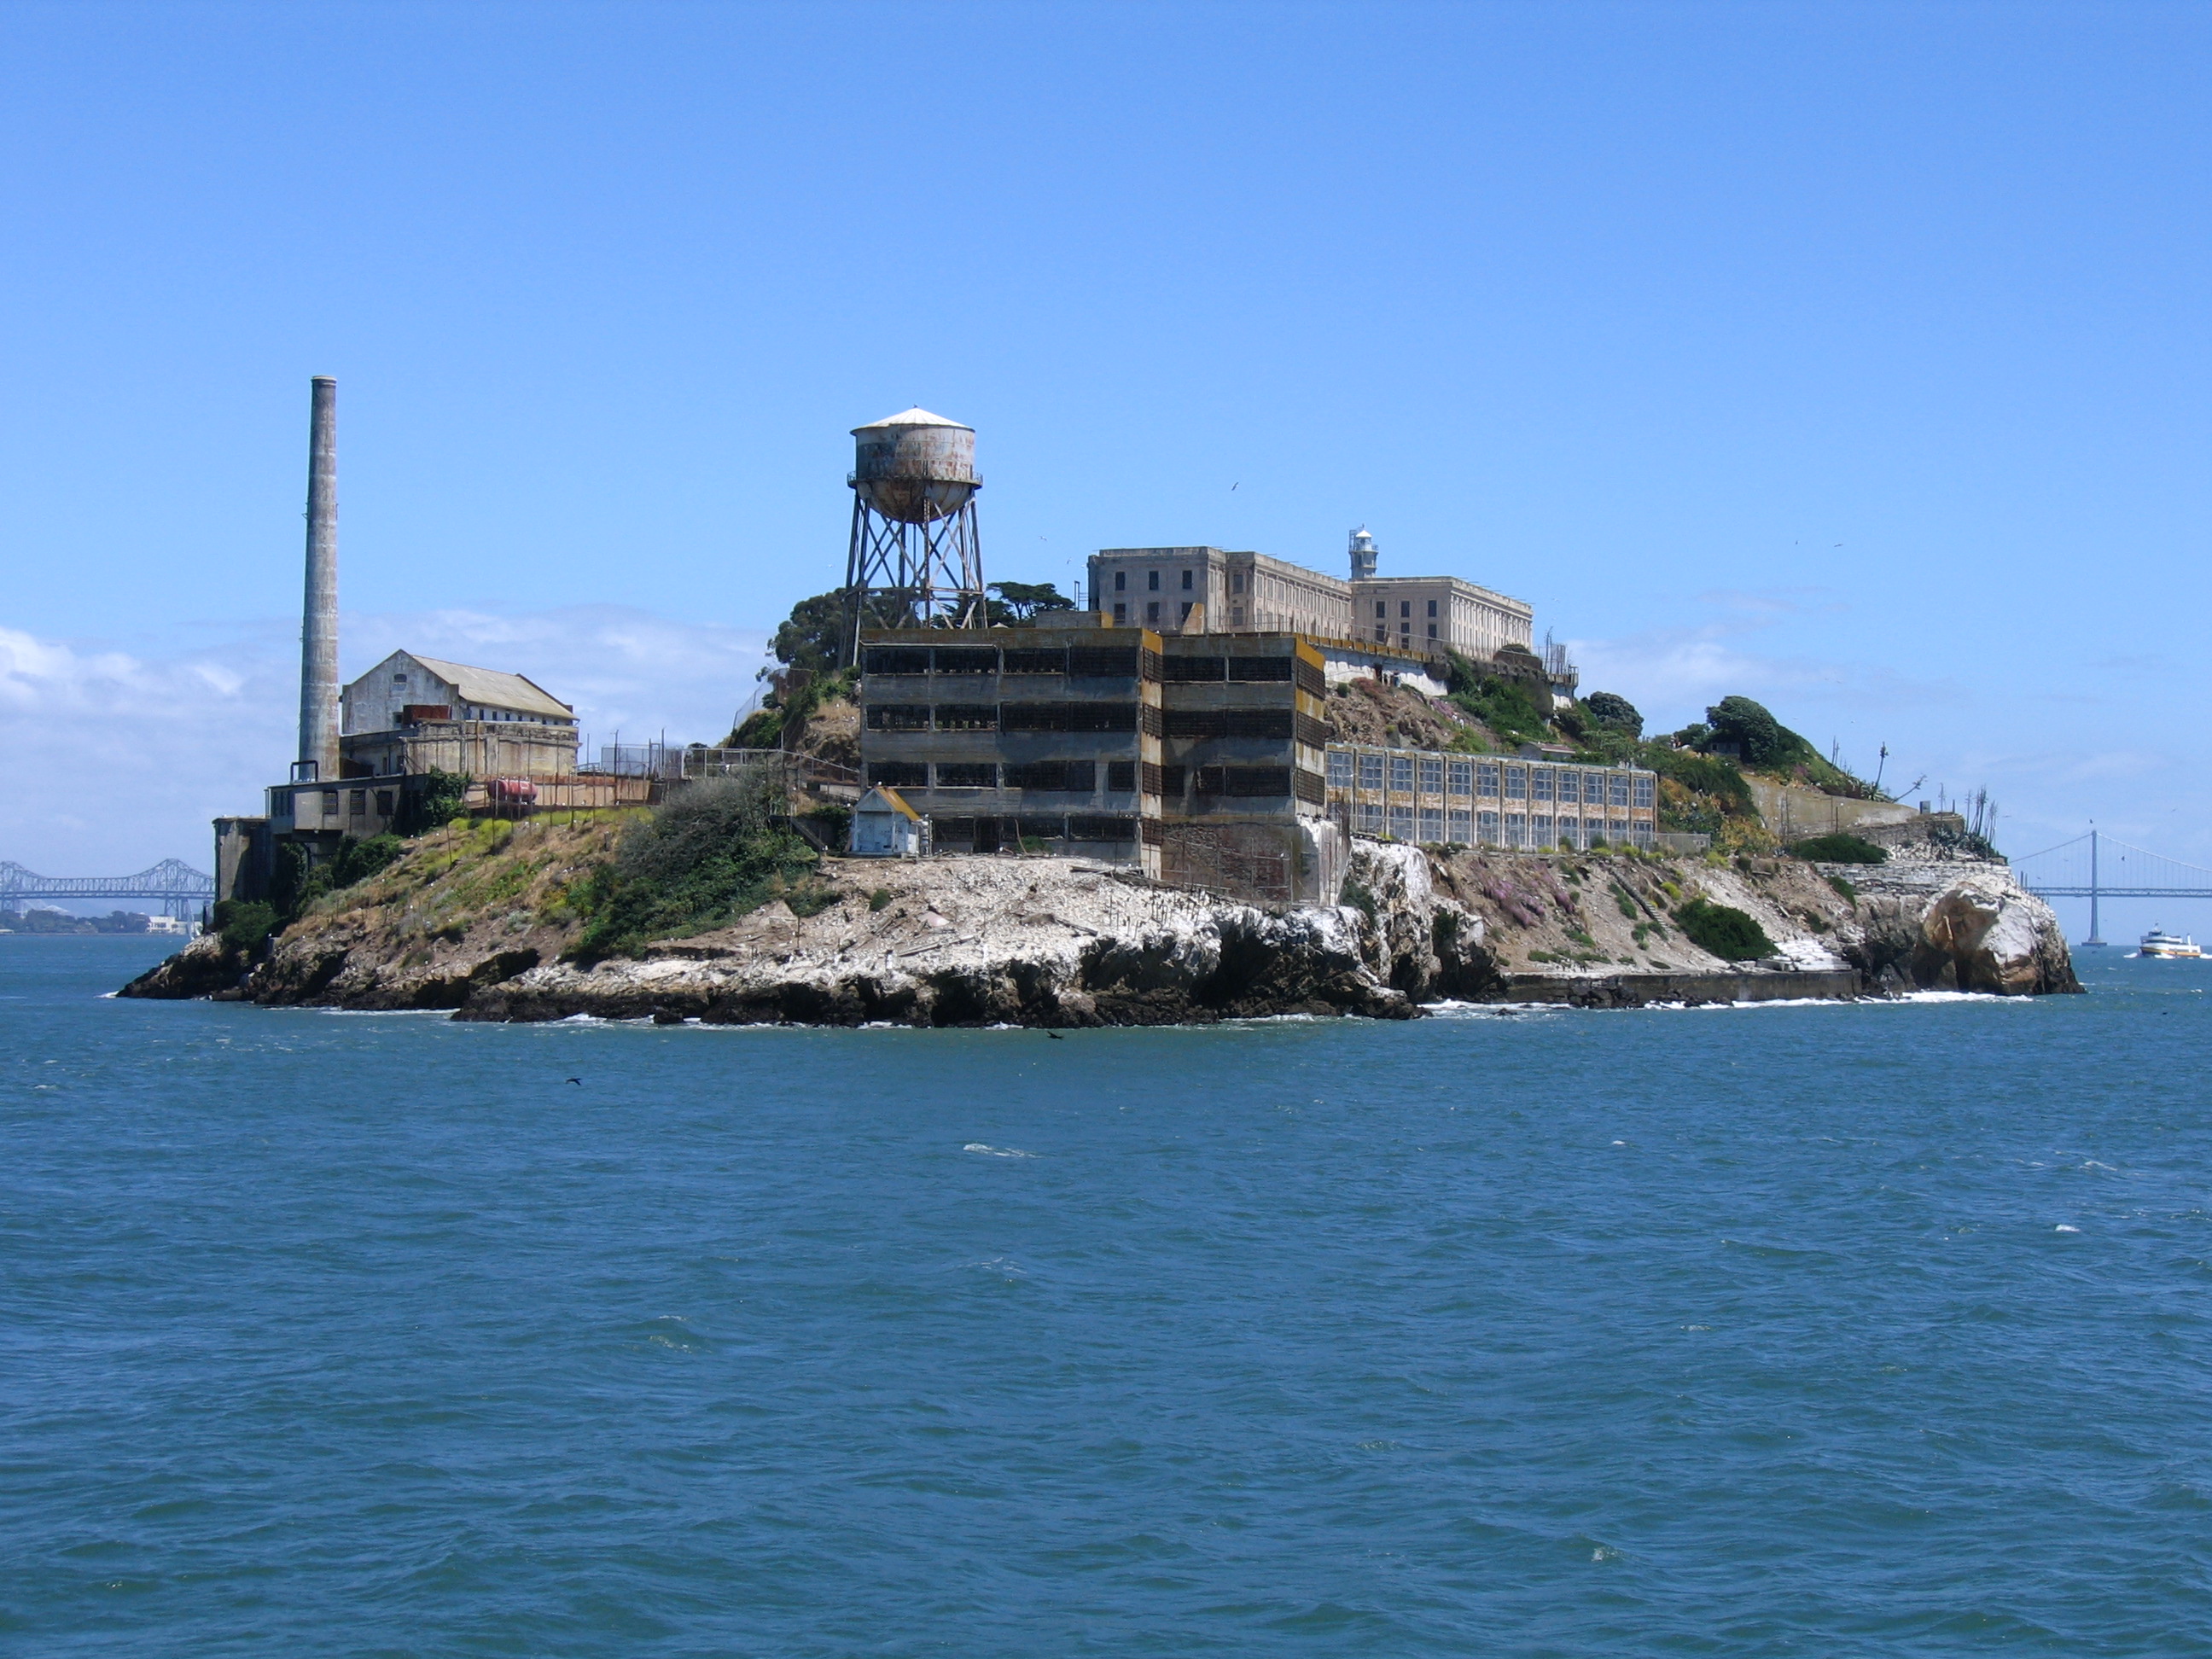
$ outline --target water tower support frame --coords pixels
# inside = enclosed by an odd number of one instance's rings
[[[842,665],[857,661],[860,634],[865,626],[983,628],[988,623],[975,504],[972,497],[950,514],[921,524],[893,520],[877,513],[856,492],[848,555],[842,635]]]

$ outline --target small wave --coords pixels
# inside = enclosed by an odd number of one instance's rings
[[[311,1011],[319,1015],[336,1018],[432,1018],[442,1020],[450,1020],[453,1011],[449,1009],[420,1008],[394,1009],[356,1009],[339,1007],[323,1007]]]
[[[2054,1230],[2057,1233],[2079,1233],[2081,1230],[2075,1226],[2066,1224],[2058,1224]]]
[[[1424,1013],[1431,1018],[1516,1018],[1559,1014],[1575,1012],[1569,1005],[1547,1002],[1474,1003],[1449,1000],[1422,1006]]]
[[[964,1152],[1000,1158],[1028,1158],[1036,1157],[1035,1153],[1018,1149],[995,1147],[984,1143],[965,1143],[962,1148]]]

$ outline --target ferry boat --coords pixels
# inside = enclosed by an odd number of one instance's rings
[[[2141,937],[2138,955],[2148,957],[2198,958],[2204,954],[2191,936],[2174,936],[2155,927]]]

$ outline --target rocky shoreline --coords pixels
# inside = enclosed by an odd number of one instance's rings
[[[587,964],[566,959],[579,929],[561,908],[562,887],[605,849],[605,831],[529,826],[463,853],[471,830],[447,830],[385,874],[327,898],[253,960],[210,935],[125,988],[118,994],[372,1010],[441,1008],[465,1021],[546,1021],[574,1016],[739,1024],[1086,1026],[1182,1024],[1292,1013],[1407,1019],[1434,1001],[1567,1003],[1582,1006],[1891,995],[1922,988],[2032,994],[2079,991],[2056,918],[1996,863],[1949,864],[1931,875],[1853,867],[1849,895],[1823,869],[1793,860],[1674,860],[1355,843],[1340,904],[1274,909],[1146,882],[1114,866],[1044,856],[950,857],[909,861],[828,860],[800,914],[780,899],[718,929],[649,945],[641,956]],[[1694,896],[1744,911],[1762,927],[1778,953],[1759,963],[1728,963],[1698,949],[1673,917]]]

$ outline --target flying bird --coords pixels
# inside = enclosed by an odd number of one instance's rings
[[[1064,1040],[1060,1034],[1054,1031],[1048,1030],[1044,1034],[1051,1040]]]
[[[564,1080],[569,1084],[580,1085],[583,1080],[578,1077],[569,1077]]]
[[[1232,492],[1237,489],[1241,481],[1237,483],[1233,483],[1231,487]]]

